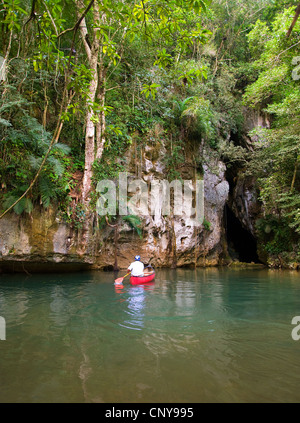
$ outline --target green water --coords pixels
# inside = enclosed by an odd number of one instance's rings
[[[133,287],[127,282],[122,290],[116,290],[113,283],[115,274],[100,272],[68,274],[20,275],[2,275],[0,281],[0,315],[6,320],[6,340],[0,341],[0,402],[21,403],[55,402],[156,403],[250,402],[300,402],[300,342],[292,339],[292,317],[300,315],[300,274],[295,272],[280,272],[264,270],[220,270],[216,269],[180,270],[158,270],[155,284]]]

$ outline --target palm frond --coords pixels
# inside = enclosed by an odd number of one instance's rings
[[[38,157],[31,155],[30,155],[28,159],[29,163],[33,170],[38,170],[41,165],[42,161],[42,157]]]
[[[62,164],[60,160],[53,156],[50,156],[47,161],[49,163],[50,163],[53,168],[54,173],[58,176],[61,176],[63,173],[65,168],[63,164]]]
[[[123,220],[129,224],[131,228],[132,228],[136,231],[140,238],[142,238],[142,222],[140,218],[138,216],[134,215],[126,215],[128,216],[123,216]]]
[[[58,143],[53,147],[52,152],[58,151],[66,155],[70,153],[71,149],[68,145],[62,143]]]
[[[33,205],[31,200],[30,199],[25,197],[26,198],[23,198],[15,205],[13,209],[14,211],[17,215],[21,215],[24,211],[27,213],[31,213],[33,209]],[[20,197],[23,193],[13,192],[6,196],[6,197],[3,203],[4,208],[7,209],[13,205]]]
[[[46,176],[42,175],[39,180],[39,187],[41,199],[42,205],[43,203],[44,208],[48,208],[50,206],[51,202],[52,199],[56,199],[56,193],[52,183],[51,182]]]

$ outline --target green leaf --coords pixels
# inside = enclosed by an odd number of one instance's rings
[[[6,127],[10,127],[12,126],[11,122],[5,119],[1,118],[0,119],[0,125],[2,125]]]
[[[39,66],[36,60],[33,60],[33,65],[35,72],[38,72],[39,68]]]
[[[70,153],[71,149],[68,145],[61,143],[56,143],[52,150],[52,152],[54,152],[58,151],[66,155]]]
[[[126,215],[128,216],[123,216],[123,220],[129,224],[137,233],[142,240],[142,223],[141,219],[138,216],[134,215]]]
[[[50,163],[53,168],[53,170],[57,176],[62,176],[63,173],[65,168],[64,167],[64,166],[56,157],[50,156],[47,161],[49,163]]]

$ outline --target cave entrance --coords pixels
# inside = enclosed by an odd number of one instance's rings
[[[228,247],[228,251],[230,256],[233,260],[237,260],[241,262],[248,263],[260,263],[257,252],[257,243],[255,239],[252,234],[245,229],[232,211],[228,205],[226,205],[225,210],[226,235]]]

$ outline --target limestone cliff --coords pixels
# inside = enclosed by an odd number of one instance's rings
[[[196,177],[204,180],[204,210],[205,222],[199,227],[195,227],[186,216],[164,216],[160,214],[145,216],[141,216],[143,224],[141,239],[129,225],[123,222],[117,229],[117,244],[115,229],[108,226],[98,229],[96,218],[91,224],[87,242],[83,249],[81,229],[76,230],[59,219],[56,209],[52,208],[47,209],[35,208],[31,215],[17,216],[11,213],[0,220],[0,265],[3,270],[11,270],[30,271],[48,269],[72,269],[83,268],[114,269],[116,256],[118,268],[126,268],[136,254],[140,254],[144,261],[157,267],[188,266],[212,266],[223,264],[227,256],[226,238],[224,228],[224,209],[229,193],[229,185],[225,178],[225,165],[214,158],[211,163],[203,165],[203,174]],[[147,183],[154,179],[159,181],[165,179],[163,156],[165,152],[154,145],[146,147],[142,154],[137,174]],[[130,163],[129,153],[128,165],[129,175],[137,163]],[[187,165],[186,177],[192,179],[195,171],[189,173]],[[157,201],[157,208],[161,207],[164,199],[160,197]]]

